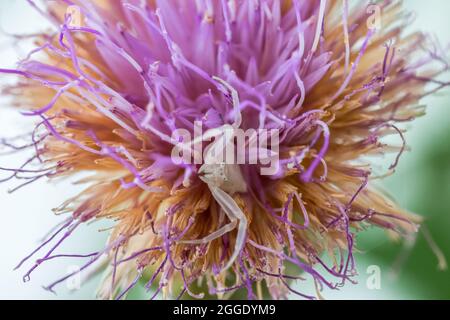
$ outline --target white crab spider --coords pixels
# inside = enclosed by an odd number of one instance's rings
[[[201,239],[189,240],[182,240],[181,243],[196,244],[200,244],[207,243],[222,236],[238,227],[234,251],[228,262],[222,270],[227,270],[234,262],[237,258],[244,245],[248,221],[245,215],[232,197],[233,194],[247,191],[247,187],[239,166],[240,165],[224,163],[222,158],[223,152],[230,143],[234,144],[234,131],[240,127],[242,121],[242,117],[239,108],[239,99],[236,90],[220,78],[214,77],[215,80],[219,82],[231,92],[233,103],[235,119],[233,125],[225,124],[221,127],[213,129],[207,131],[202,138],[204,140],[210,137],[216,137],[215,141],[209,145],[205,152],[204,164],[200,167],[199,172],[200,179],[207,184],[214,198],[228,217],[231,222],[207,236]],[[222,139],[216,139],[219,135]]]

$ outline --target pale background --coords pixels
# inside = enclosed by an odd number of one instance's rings
[[[98,278],[93,280],[80,290],[69,292],[64,285],[60,286],[56,296],[43,290],[41,286],[49,283],[70,271],[76,261],[63,259],[49,262],[34,272],[31,282],[23,283],[22,276],[26,269],[13,271],[14,266],[37,245],[42,236],[62,218],[53,216],[51,209],[81,189],[66,182],[55,185],[41,180],[12,195],[6,191],[17,183],[13,181],[7,184],[0,184],[0,299],[93,299]],[[427,98],[424,102],[430,104],[426,117],[416,120],[406,137],[413,152],[403,156],[396,175],[385,182],[385,186],[402,206],[426,216],[429,229],[446,255],[450,257],[450,110],[449,90],[438,97]],[[440,272],[436,270],[436,259],[420,235],[413,252],[405,262],[397,276],[392,276],[391,268],[402,249],[400,245],[388,242],[380,232],[370,231],[365,235],[359,236],[358,240],[365,253],[358,256],[360,277],[358,286],[349,285],[337,292],[324,292],[325,298],[368,299],[450,299],[450,271]],[[418,17],[411,28],[418,28],[436,35],[444,45],[450,42],[450,0],[404,0],[404,8],[416,11]],[[9,33],[32,33],[45,27],[44,20],[28,6],[25,0],[0,0],[0,29]],[[75,235],[61,247],[61,252],[91,252],[99,248],[107,235],[97,232],[99,225],[77,230]],[[8,101],[0,96],[0,137],[10,137],[26,132],[28,127],[17,111],[6,108]],[[17,57],[24,57],[25,53],[12,48],[9,41],[2,33],[0,37],[0,68],[13,67]],[[377,265],[381,268],[382,280],[380,290],[369,290],[366,286],[366,268],[370,265]],[[24,156],[17,155],[10,157],[0,157],[0,166],[12,167],[24,161]],[[0,83],[13,80],[0,76]]]

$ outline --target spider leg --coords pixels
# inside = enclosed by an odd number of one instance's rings
[[[179,243],[186,244],[202,244],[210,242],[235,229],[238,221],[235,217],[229,217],[231,221],[230,223],[229,223],[217,230],[205,237],[201,239],[187,240],[183,240],[179,241]]]
[[[234,88],[228,83],[224,80],[218,77],[214,76],[213,79],[220,83],[221,85],[230,91],[232,99],[234,113],[235,119],[233,125],[234,128],[239,128],[242,122],[242,115],[240,109],[240,104],[239,97],[238,93],[235,88]]]
[[[234,262],[237,258],[243,247],[244,247],[247,228],[247,219],[244,214],[240,208],[231,196],[221,189],[217,187],[210,187],[211,191],[213,195],[216,200],[220,205],[227,215],[229,217],[233,217],[239,221],[238,230],[236,239],[235,246],[233,253],[226,265],[222,270],[226,270],[231,267]]]

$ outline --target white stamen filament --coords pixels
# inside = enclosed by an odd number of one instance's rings
[[[343,28],[344,34],[345,54],[345,65],[344,74],[346,75],[348,71],[349,67],[350,59],[350,46],[349,42],[348,25],[348,0],[343,0]]]
[[[314,53],[317,50],[321,34],[322,30],[322,26],[323,24],[327,0],[321,0],[320,3],[319,14],[317,23],[315,36],[312,48],[312,52]]]

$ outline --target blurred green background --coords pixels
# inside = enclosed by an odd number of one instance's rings
[[[428,105],[427,115],[415,121],[409,128],[406,138],[411,150],[403,155],[395,175],[384,180],[382,184],[402,207],[422,215],[426,220],[425,224],[433,238],[446,257],[450,258],[450,91],[446,90],[437,95],[424,99],[423,103]],[[330,299],[450,299],[450,272],[437,270],[437,259],[420,232],[414,246],[409,248],[403,244],[389,241],[384,233],[378,230],[370,229],[358,236],[358,247],[362,251],[357,257],[359,276],[357,285],[348,285],[338,291],[324,291],[323,296]],[[12,267],[32,246],[30,237],[37,241],[36,235],[43,235],[53,223],[49,222],[36,231],[39,218],[26,210],[18,202],[23,195],[8,196],[1,187],[0,202],[14,213],[11,218],[20,216],[36,220],[35,227],[29,229],[30,233],[14,246],[5,246],[12,239],[4,225],[1,229],[1,249],[10,259],[5,258],[0,270],[0,298],[25,298],[50,299],[54,298],[77,299],[93,299],[97,279],[75,292],[69,292],[62,287],[57,297],[40,289],[39,285],[51,282],[55,277],[55,272],[63,270],[69,264],[41,271],[38,278],[27,284],[21,283],[21,273],[12,272]],[[415,10],[417,18],[409,30],[420,29],[436,36],[444,46],[450,42],[450,20],[447,15],[450,10],[450,0],[404,0],[405,10]],[[2,0],[0,4],[1,28],[12,30],[4,25],[20,18],[22,14],[30,15],[24,1]],[[84,252],[101,246],[105,239],[105,235],[94,234],[98,226],[94,226],[77,237],[84,240]],[[381,273],[381,290],[370,290],[366,284],[368,278],[367,267],[377,265]],[[48,212],[49,221],[53,219],[50,209],[55,206],[63,189],[47,185],[39,186],[57,195],[55,200],[39,210],[39,215],[44,215]],[[140,287],[132,292],[131,298],[145,298]],[[302,285],[302,291],[312,292],[313,284]],[[382,159],[379,165],[387,167],[392,158]],[[7,60],[4,46],[0,46],[0,57]],[[23,25],[32,24],[25,19],[21,19]],[[76,245],[77,241],[72,239],[76,243],[71,247],[80,249],[80,245]],[[6,116],[2,113],[2,123]],[[40,19],[35,14],[33,19]],[[87,245],[86,237],[90,237]],[[443,80],[450,81],[449,77]]]
[[[423,99],[422,103],[428,105],[427,114],[413,123],[405,137],[412,151],[404,154],[395,175],[383,180],[383,185],[401,206],[425,217],[425,225],[431,235],[448,260],[450,259],[450,91],[446,89],[437,95]],[[365,293],[378,298],[443,299],[450,299],[450,270],[438,271],[438,262],[423,234],[419,233],[414,246],[409,249],[403,245],[383,240],[385,235],[378,232],[369,231],[364,235],[359,236],[360,247],[369,251],[358,256],[363,265],[379,265],[382,273],[382,289],[377,293]],[[422,30],[437,38],[444,46],[450,44],[450,21],[446,15],[450,10],[450,1],[440,0],[404,0],[405,9],[416,11],[416,20],[409,28]],[[352,292],[346,292],[347,297],[354,296]],[[449,74],[442,80],[450,81]],[[396,293],[392,298],[388,291]]]

